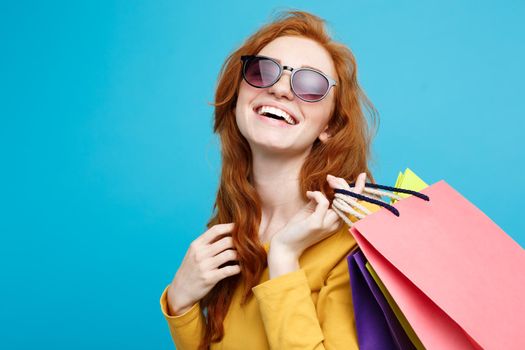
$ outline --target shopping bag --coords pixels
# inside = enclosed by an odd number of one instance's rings
[[[382,209],[356,222],[350,229],[363,253],[423,344],[428,349],[525,349],[525,297],[525,251],[482,212],[445,182],[441,181],[421,191],[422,196],[428,196],[429,201],[413,196],[397,201],[392,207],[392,211]],[[343,194],[348,191],[336,190]]]
[[[386,288],[373,269],[369,262],[367,262],[366,267],[372,277],[380,289],[399,322],[410,340],[417,350],[425,350],[425,348],[402,312],[399,307],[395,302]]]
[[[415,349],[384,296],[369,272],[366,267],[367,260],[358,248],[348,256],[348,262],[353,302],[359,348],[363,350]]]
[[[414,191],[420,191],[429,185],[418,176],[410,169],[406,168],[404,172],[399,172],[396,182],[394,186],[398,188],[408,189]],[[410,196],[410,194],[402,193],[395,193],[402,198],[406,198]],[[391,201],[395,203],[395,200]]]

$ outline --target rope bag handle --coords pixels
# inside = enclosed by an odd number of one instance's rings
[[[367,194],[360,194],[350,191],[342,189],[334,189],[335,197],[332,204],[332,208],[341,218],[347,225],[351,227],[352,223],[344,213],[350,214],[360,219],[371,213],[371,211],[356,201],[360,200],[380,206],[388,210],[398,217],[400,216],[399,210],[379,199],[384,196],[397,200],[401,200],[401,197],[391,192],[403,193],[412,195],[426,201],[430,201],[429,197],[419,192],[406,189],[370,183],[366,183],[363,192]],[[349,183],[350,188],[355,187],[355,183]],[[356,208],[362,212],[357,211],[355,208]]]

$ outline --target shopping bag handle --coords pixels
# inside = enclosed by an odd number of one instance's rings
[[[382,185],[371,183],[365,183],[365,187],[369,188],[386,190],[388,191],[402,193],[413,195],[426,201],[430,201],[430,198],[426,195],[416,191],[400,188]],[[355,183],[349,183],[350,188],[351,187],[355,187]]]
[[[377,205],[378,205],[388,210],[398,217],[400,216],[399,211],[394,207],[380,200],[376,199],[360,194],[349,191],[342,189],[335,189],[334,192],[350,196],[351,197]],[[430,201],[429,197],[419,192],[406,189],[399,188],[388,186],[370,183],[365,183],[365,187],[369,188],[386,190],[387,191],[402,193],[413,195],[417,197],[426,201]],[[349,183],[349,187],[354,187],[356,183]]]

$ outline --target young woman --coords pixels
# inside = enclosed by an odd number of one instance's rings
[[[173,280],[161,296],[161,308],[168,322],[172,337],[178,349],[354,349],[357,345],[346,256],[357,244],[330,205],[334,187],[348,187],[343,179],[356,180],[354,191],[361,192],[366,177],[372,178],[368,168],[370,133],[364,110],[376,112],[358,85],[355,59],[347,47],[332,40],[326,32],[323,20],[306,12],[289,12],[260,29],[225,60],[216,91],[214,131],[221,137],[222,170],[214,214],[208,224],[208,230],[192,242]]]

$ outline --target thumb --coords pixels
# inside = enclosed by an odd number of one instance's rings
[[[317,202],[316,199],[312,196],[312,192],[311,191],[307,191],[306,194],[307,196],[310,200],[303,209],[310,212],[316,211],[315,210],[317,206]]]
[[[354,192],[360,194],[363,192],[365,185],[366,181],[366,177],[367,177],[365,172],[359,174],[356,181],[355,185]]]

